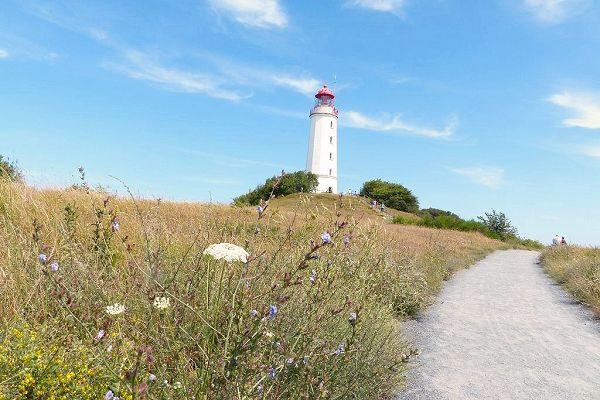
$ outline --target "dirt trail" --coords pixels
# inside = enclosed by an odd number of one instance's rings
[[[445,287],[435,304],[416,320],[407,324],[406,333],[421,353],[412,363],[406,389],[398,396],[398,400],[435,399],[600,399],[600,324],[587,309],[578,304],[546,275],[537,263],[539,253],[519,250],[497,251],[469,269],[458,273]]]

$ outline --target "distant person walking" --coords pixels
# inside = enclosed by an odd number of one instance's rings
[[[557,235],[559,234],[555,235],[552,241],[552,245],[555,246],[559,245],[561,243],[561,239],[559,235]]]
[[[385,207],[384,203],[381,203],[380,210],[382,213],[385,211]]]
[[[563,245],[567,245],[567,243],[564,236],[561,238],[560,244]]]

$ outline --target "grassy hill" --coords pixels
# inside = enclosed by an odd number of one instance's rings
[[[119,198],[100,192],[80,190],[40,190],[0,180],[0,399],[102,398],[108,390],[123,399],[262,398],[387,398],[403,380],[404,363],[412,353],[397,332],[400,324],[426,305],[453,271],[465,267],[504,244],[477,233],[439,230],[388,223],[396,211],[388,210],[385,218],[360,198],[325,195],[297,195],[274,200],[260,217],[254,208]],[[203,253],[210,245],[226,242],[238,245],[250,253],[246,262],[226,261]]]

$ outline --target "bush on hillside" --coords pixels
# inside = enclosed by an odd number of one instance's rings
[[[478,219],[491,231],[497,234],[504,240],[508,239],[508,238],[517,236],[517,229],[512,225],[510,220],[506,216],[503,212],[498,212],[495,210],[493,210],[489,213],[487,213],[483,216],[479,216]]]
[[[365,182],[360,192],[361,196],[366,196],[397,210],[402,211],[416,213],[419,209],[418,200],[409,189],[399,184],[384,181],[380,179],[376,179]]]
[[[439,229],[447,229],[468,232],[475,231],[479,232],[492,239],[501,239],[501,236],[489,230],[483,223],[472,220],[465,220],[452,213],[444,212],[432,217],[429,213],[421,213],[421,219],[408,219],[400,215],[394,217],[393,222],[397,224],[405,224],[415,225]]]
[[[281,176],[274,176],[266,180],[264,184],[258,186],[249,192],[234,199],[234,204],[239,205],[258,205],[262,201],[267,201],[271,195],[276,197],[288,195],[296,193],[306,192],[313,192],[317,187],[318,183],[318,179],[316,175],[310,172],[302,171],[292,172]]]
[[[427,217],[434,218],[440,216],[451,216],[456,218],[459,219],[460,217],[456,214],[450,211],[443,210],[434,208],[426,208],[428,209],[423,209],[419,211],[419,215],[425,218]]]
[[[7,159],[4,158],[4,156],[0,155],[0,178],[7,178],[14,181],[21,181],[22,177],[22,173],[16,165],[15,163],[11,162]]]

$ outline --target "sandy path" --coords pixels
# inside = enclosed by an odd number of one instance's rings
[[[494,253],[470,269],[461,272],[448,282],[437,301],[418,320],[407,323],[406,332],[421,353],[412,364],[406,390],[397,397],[402,400],[431,399],[600,399],[600,324],[588,310],[572,301],[570,297],[545,274],[537,263],[538,252],[511,250]]]

